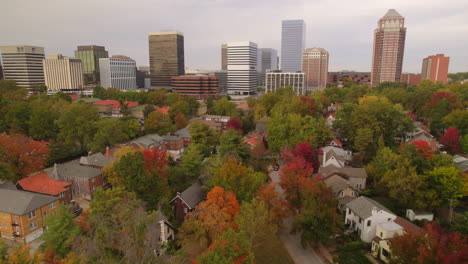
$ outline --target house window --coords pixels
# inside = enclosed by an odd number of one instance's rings
[[[63,192],[59,194],[59,198],[63,198],[64,196],[64,192]]]
[[[52,209],[56,208],[55,207],[55,202],[54,202],[50,204],[49,203],[49,208]]]
[[[186,208],[184,208],[184,213],[188,213],[188,209]]]
[[[367,226],[371,226],[371,220],[368,220],[367,222]]]
[[[383,248],[382,249],[382,255],[386,257],[387,259],[390,255],[389,252]]]
[[[36,216],[35,211],[31,211],[28,215],[28,219],[31,219],[35,217]]]
[[[363,222],[362,221],[361,217],[360,219],[359,217],[359,223]]]
[[[383,232],[380,232],[380,237],[383,238]]]
[[[37,228],[37,222],[32,222],[29,226],[30,230]]]
[[[391,221],[391,218],[388,218],[388,221]]]
[[[47,217],[47,212],[45,210],[43,213],[44,218],[46,215]]]
[[[340,197],[343,197],[344,195],[344,193],[342,192],[340,192]]]

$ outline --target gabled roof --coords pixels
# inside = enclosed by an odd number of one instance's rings
[[[36,174],[25,178],[20,180],[18,183],[23,190],[28,191],[35,192],[54,196],[66,191],[67,187],[71,185],[71,182],[61,181],[49,178],[48,174],[40,173],[41,174]]]
[[[127,145],[134,144],[145,148],[149,148],[149,146],[154,145],[159,145],[164,139],[160,136],[156,134],[149,134],[151,135],[146,135],[142,137],[137,138],[127,143]]]
[[[54,179],[63,178],[67,180],[71,180],[73,178],[83,178],[90,179],[102,174],[101,170],[96,168],[85,166],[80,165],[79,160],[74,160],[69,162],[61,164],[56,165],[49,174],[49,178],[50,177]],[[58,174],[62,177],[57,177]]]
[[[0,181],[0,189],[6,189],[13,190],[17,190],[17,189],[16,185],[12,182],[8,181]]]
[[[417,226],[409,221],[401,217],[397,216],[397,218],[393,221],[397,224],[403,227],[403,229],[410,232],[414,234],[417,234],[421,232],[421,228]]]
[[[38,209],[55,201],[59,199],[57,197],[41,194],[34,193],[25,191],[16,190],[0,189],[0,212],[4,212],[20,216],[28,213],[34,210]]]
[[[382,210],[394,215],[391,211],[376,201],[371,199],[364,196],[360,196],[347,204],[346,206],[360,217],[363,219],[367,219],[368,217],[372,216],[372,211],[374,208],[378,211],[382,211]]]
[[[197,180],[197,181],[181,193],[179,194],[168,203],[170,203],[178,197],[188,206],[192,209],[196,207],[201,201],[205,199],[205,195],[206,195],[205,191],[202,187],[201,181]]]
[[[322,176],[326,177],[336,173],[346,176],[350,178],[367,178],[367,174],[365,169],[363,168],[358,168],[348,167],[340,168],[333,165],[327,165],[329,166],[319,168],[319,173],[323,175]]]
[[[387,13],[385,14],[383,18],[402,18],[402,16],[394,9],[389,9]]]
[[[177,130],[174,134],[180,137],[185,138],[191,138],[191,135],[188,129],[186,128],[181,129]]]
[[[348,187],[355,189],[349,184],[349,183],[347,180],[337,175],[332,175],[334,176],[329,177],[324,180],[325,185],[330,188],[331,188],[334,194],[338,194],[341,191]]]
[[[166,141],[178,141],[183,139],[177,136],[164,135],[164,136],[161,137]]]
[[[342,163],[344,165],[345,160],[344,159],[344,158],[334,152],[334,150],[330,149],[332,150],[330,150],[325,153],[324,152],[325,157],[325,161],[327,161],[333,157],[338,161]]]
[[[335,137],[336,138],[332,138],[334,139],[330,141],[330,145],[333,141],[338,147],[342,148],[343,147],[343,143],[338,139]]]
[[[80,159],[80,164],[84,165],[88,165],[102,167],[106,166],[114,160],[115,159],[111,157],[107,157],[101,153],[94,153],[94,154],[87,156],[82,156]]]

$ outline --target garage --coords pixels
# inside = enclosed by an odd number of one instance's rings
[[[43,234],[43,230],[44,229],[40,228],[39,229],[30,234],[25,237],[25,242],[28,243],[38,238],[39,237]]]

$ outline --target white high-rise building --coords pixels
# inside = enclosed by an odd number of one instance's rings
[[[4,46],[0,47],[0,51],[2,54],[3,69],[4,79],[15,80],[20,87],[31,89],[36,89],[45,84],[43,66],[42,60],[45,58],[44,53],[44,48],[41,47],[22,45],[16,46]]]
[[[266,93],[270,93],[275,92],[278,88],[287,87],[291,87],[297,95],[305,95],[305,73],[300,72],[290,73],[292,72],[270,71],[266,72]]]
[[[257,80],[257,58],[258,54],[257,49],[257,44],[249,41],[244,42],[227,42],[227,68],[228,72],[227,81],[227,91],[230,96],[238,96],[239,98],[246,97],[256,92]]]
[[[282,23],[281,51],[281,70],[284,72],[300,72],[302,64],[302,54],[305,48],[306,33],[306,25],[304,20],[283,20]]]
[[[121,90],[133,90],[137,89],[136,76],[136,62],[132,59],[126,56],[113,56],[110,58],[100,58],[99,61],[100,75],[101,85],[105,88],[113,88]]]
[[[52,54],[48,56],[48,59],[43,59],[43,63],[45,83],[49,91],[53,91],[57,92],[62,90],[83,89],[83,66],[81,60],[75,59],[71,59],[67,57],[60,54]]]

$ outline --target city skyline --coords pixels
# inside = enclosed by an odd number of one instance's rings
[[[371,71],[371,64],[374,23],[389,9],[396,9],[406,18],[405,24],[408,29],[403,66],[403,72],[419,72],[421,60],[431,54],[443,53],[451,57],[449,72],[458,72],[467,70],[468,53],[462,48],[468,43],[468,23],[465,18],[468,14],[468,3],[452,0],[442,3],[434,3],[427,1],[395,1],[384,3],[363,3],[363,8],[355,9],[353,4],[343,1],[334,4],[318,2],[292,1],[285,3],[276,2],[269,4],[265,1],[250,2],[246,1],[224,1],[215,3],[206,1],[176,1],[169,3],[154,1],[143,1],[144,8],[137,8],[128,1],[120,1],[120,5],[111,5],[111,1],[101,1],[81,7],[73,6],[74,12],[57,13],[52,11],[57,8],[70,9],[69,3],[53,3],[46,0],[41,3],[28,3],[28,9],[21,8],[21,1],[3,3],[1,17],[13,23],[1,23],[0,30],[6,36],[0,40],[0,45],[31,45],[45,47],[46,54],[60,53],[71,57],[76,46],[92,44],[105,46],[110,54],[125,54],[135,59],[138,65],[149,65],[147,33],[164,30],[177,30],[185,33],[186,67],[193,68],[215,70],[220,68],[220,44],[245,38],[255,42],[260,46],[281,50],[281,19],[303,19],[308,24],[306,48],[323,47],[330,52],[330,71],[350,70],[361,71]],[[109,16],[99,13],[104,7],[108,13],[125,14],[128,20],[118,15]],[[268,16],[258,17],[258,11],[266,8],[270,12]],[[100,17],[104,18],[97,24],[95,19],[76,19],[80,17]],[[182,20],[173,15],[177,12],[187,18]],[[53,5],[55,9],[44,8],[49,5]],[[195,8],[203,12],[190,12]],[[236,22],[219,23],[231,20]],[[71,33],[70,28],[76,29]]]

